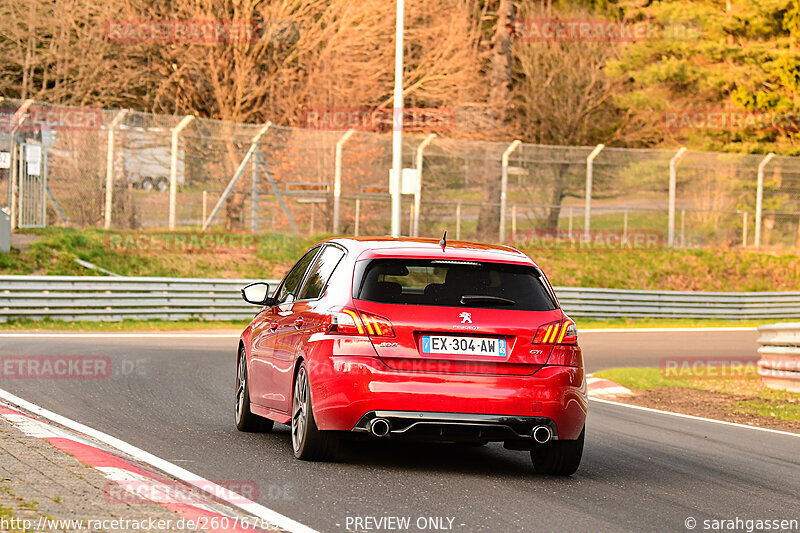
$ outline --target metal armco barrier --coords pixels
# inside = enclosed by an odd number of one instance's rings
[[[793,392],[800,392],[800,322],[764,325],[759,327],[760,336],[758,340],[759,346],[758,352],[761,357],[758,363],[758,372],[765,384],[771,388],[787,390]]]
[[[252,317],[257,309],[240,298],[240,288],[253,280],[185,278],[50,276],[0,276],[0,321],[24,317],[36,319],[47,317],[64,320],[108,320],[157,318],[171,320],[191,318],[214,319],[246,319]],[[556,292],[565,311],[572,317],[610,318],[617,317],[642,317],[763,319],[800,317],[800,292],[764,292],[742,293],[625,290],[557,287]],[[277,280],[265,280],[274,286]]]
[[[92,320],[152,319],[175,320],[197,318],[208,320],[250,319],[258,309],[241,300],[240,289],[252,280],[234,279],[169,278],[143,277],[39,276],[0,276],[0,322],[13,318],[41,319],[47,317],[59,320]],[[265,280],[272,286],[277,286],[278,280]]]

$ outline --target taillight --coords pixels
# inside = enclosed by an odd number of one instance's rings
[[[330,311],[330,320],[328,328],[328,333],[334,333],[346,335],[367,335],[371,337],[393,337],[395,336],[391,322],[386,318],[368,313],[355,311],[355,310],[344,308],[337,311]]]
[[[533,340],[533,344],[560,344],[573,345],[577,344],[577,329],[573,321],[567,319],[565,320],[543,325],[537,331]]]
[[[361,317],[366,328],[369,336],[388,337],[393,337],[395,336],[391,322],[386,318],[371,314],[362,312]]]

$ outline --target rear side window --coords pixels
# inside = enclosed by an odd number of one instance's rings
[[[542,274],[535,268],[523,265],[461,261],[385,259],[371,260],[365,269],[357,293],[358,299],[376,302],[387,303],[457,307],[480,307],[532,311],[543,311],[557,308]]]
[[[336,246],[327,245],[319,255],[314,265],[309,272],[298,299],[315,299],[319,298],[334,270],[344,255],[344,251]]]

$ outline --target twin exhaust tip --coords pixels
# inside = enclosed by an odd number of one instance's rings
[[[369,431],[372,436],[379,438],[383,438],[389,436],[391,426],[388,420],[384,418],[376,418],[371,420],[369,424]]]
[[[549,426],[542,425],[538,425],[533,428],[531,435],[534,441],[540,444],[546,444],[552,439],[553,435],[552,431]]]

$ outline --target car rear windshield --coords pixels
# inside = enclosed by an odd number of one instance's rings
[[[378,259],[369,262],[365,269],[355,295],[357,299],[385,303],[461,307],[483,307],[503,309],[533,311],[554,310],[557,306],[544,277],[536,268],[523,265],[462,261],[432,260]]]

